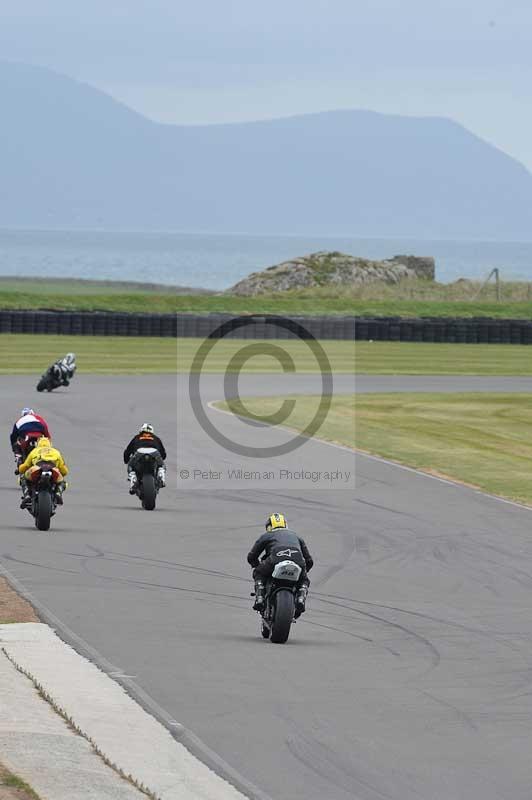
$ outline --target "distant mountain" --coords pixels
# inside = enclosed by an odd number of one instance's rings
[[[202,126],[174,126],[154,123],[97,90],[45,69],[0,61],[0,226],[160,229],[194,231],[442,238],[532,239],[532,176],[520,163],[448,119],[403,117],[364,111],[337,111],[254,123]]]

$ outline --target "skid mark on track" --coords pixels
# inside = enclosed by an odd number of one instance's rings
[[[517,635],[509,631],[500,632],[465,624],[452,620],[428,614],[423,612],[406,609],[393,605],[383,604],[351,598],[343,596],[315,593],[316,599],[329,598],[328,602],[333,602],[330,598],[372,607],[380,609],[384,609],[418,618],[462,631],[491,639],[519,653],[519,648],[513,643],[506,641],[507,635]],[[340,607],[353,610],[350,606],[345,605],[342,603],[335,603]]]
[[[397,622],[389,620],[376,614],[365,611],[318,597],[318,601],[328,605],[337,606],[350,610],[355,614],[371,619],[377,622],[398,630],[422,644],[430,652],[431,665],[428,671],[435,669],[439,665],[441,658],[440,653],[436,647],[428,638],[409,628]]]
[[[305,619],[302,619],[301,622],[305,624],[333,631],[338,632],[347,636],[361,640],[372,644],[375,642],[372,638],[363,636],[358,634],[331,626]]]
[[[377,779],[370,779],[367,768],[361,767],[358,771],[354,765],[354,758],[348,762],[335,752],[316,740],[312,740],[299,733],[286,739],[286,746],[290,753],[309,770],[317,775],[322,780],[345,792],[346,800],[397,800],[399,795],[393,795],[375,785]]]
[[[376,509],[380,511],[384,511],[399,516],[410,518],[418,522],[424,522],[423,518],[411,513],[388,507],[384,505],[375,503],[359,498],[355,498],[356,503]]]
[[[432,615],[400,608],[400,607],[347,598],[342,598],[349,602],[374,608],[387,610],[441,626],[443,630],[437,633],[434,638],[441,638],[443,642],[449,642],[449,637],[445,629],[456,630],[471,637],[475,636],[487,642],[491,642],[506,651],[512,665],[516,656],[521,660],[522,667],[512,667],[508,670],[501,670],[501,665],[497,658],[479,656],[474,672],[474,679],[478,681],[482,676],[495,680],[503,674],[524,676],[525,683],[529,685],[532,665],[532,650],[530,644],[530,636],[528,631],[523,634],[506,631],[500,632],[464,624]],[[469,643],[460,642],[464,665],[470,662],[469,648],[473,640],[468,640]],[[326,601],[327,605],[331,603],[345,609],[365,614],[359,609],[354,609],[350,606],[332,601]],[[433,667],[417,676],[422,678],[434,668]],[[519,641],[508,637],[518,635]],[[320,596],[316,598],[319,602],[323,600]],[[427,642],[431,641],[426,637],[422,637]],[[457,656],[453,656],[452,664]],[[332,615],[337,616],[334,611]],[[490,702],[495,698],[491,697]],[[430,642],[433,647],[434,643]]]
[[[332,578],[336,574],[342,571],[351,559],[356,550],[355,537],[353,533],[346,532],[342,537],[342,551],[338,557],[338,561],[325,569],[318,580],[313,581],[315,585],[318,586],[322,585]]]
[[[112,554],[109,552],[104,555],[103,560],[110,563],[114,562],[124,564],[140,562],[144,566],[153,566],[157,568],[166,569],[175,572],[182,572],[209,577],[235,580],[250,583],[249,579],[216,570],[185,564],[146,557],[132,556],[125,554]],[[93,571],[90,573],[98,577],[105,577]],[[88,562],[91,557],[85,557]],[[114,555],[119,557],[109,557]]]
[[[210,597],[221,597],[249,602],[249,597],[210,591],[195,588],[183,587],[172,584],[167,584],[117,576],[112,576],[102,575],[91,570],[90,574],[103,580],[113,583],[117,583],[134,586],[139,588],[154,589],[161,589],[192,594]]]
[[[429,691],[420,689],[421,694],[427,697],[436,703],[439,704],[452,711],[460,722],[471,731],[477,732],[478,728],[470,716],[465,712],[449,702],[429,692]]]
[[[58,572],[62,573],[79,575],[80,574],[79,570],[72,570],[70,569],[57,567],[27,560],[20,559],[13,556],[5,553],[1,556],[4,560],[23,565],[31,566],[50,571]]]

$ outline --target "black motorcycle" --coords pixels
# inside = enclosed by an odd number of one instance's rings
[[[36,447],[38,439],[43,436],[43,432],[34,432],[33,431],[18,437],[17,442],[19,452],[15,453],[16,474],[18,474],[18,469],[20,465],[26,458],[30,451]]]
[[[133,459],[130,465],[134,470],[137,476],[136,493],[141,501],[143,509],[148,510],[155,510],[156,498],[161,485],[158,476],[158,469],[163,465],[163,461],[159,451],[155,448],[144,447],[137,450]]]
[[[59,359],[50,366],[42,376],[37,385],[37,392],[47,391],[49,392],[61,386],[69,386],[70,382],[73,377],[76,370],[76,362],[74,353],[68,353],[61,359]]]
[[[288,639],[292,623],[294,619],[299,580],[303,569],[292,560],[288,559],[276,564],[271,577],[266,583],[265,590],[265,606],[261,614],[261,633],[262,637],[274,643],[285,643]]]
[[[57,480],[62,478],[61,474],[57,468],[52,464],[47,462],[39,462],[37,470],[33,472],[28,482],[31,495],[31,501],[28,511],[34,518],[37,529],[43,531],[49,530],[51,518],[55,513],[57,504]]]

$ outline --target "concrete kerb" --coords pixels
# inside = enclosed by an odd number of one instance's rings
[[[74,797],[85,800],[139,800],[146,796],[133,783],[108,766],[88,740],[77,732],[75,728],[64,716],[60,715],[38,690],[34,682],[14,665],[4,648],[0,651],[0,749],[3,766],[23,780],[44,800],[70,800]],[[35,623],[0,624],[0,638],[4,641],[18,637],[21,631],[36,627]],[[45,629],[55,636],[47,625],[37,623],[37,627]],[[60,647],[67,647],[61,642]]]
[[[130,774],[126,774],[118,765],[108,758],[104,752],[99,748],[98,744],[79,727],[74,720],[62,707],[58,706],[54,699],[48,692],[35,676],[21,666],[8,651],[6,647],[1,647],[0,650],[17,671],[23,675],[30,681],[41,696],[51,707],[76,733],[87,741],[91,746],[96,754],[101,758],[104,763],[118,774],[122,778],[129,781],[136,788],[152,800],[160,800],[159,796],[150,791],[144,784],[140,783]]]
[[[31,592],[0,562],[0,573],[14,589],[35,608],[40,618],[67,644],[81,656],[93,664],[112,680],[120,685],[139,706],[165,728],[176,742],[185,747],[188,752],[249,800],[272,800],[272,798],[245,778],[213,751],[198,737],[173,718],[131,678],[122,670],[110,662],[82,638],[75,633],[52,612],[35,598]],[[28,676],[35,683],[39,680],[33,676]],[[98,744],[89,739],[95,748]]]

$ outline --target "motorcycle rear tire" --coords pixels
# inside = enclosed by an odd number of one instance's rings
[[[292,592],[287,589],[280,589],[275,595],[275,604],[270,639],[272,643],[285,643],[288,638],[292,621],[294,617],[294,597]]]
[[[50,492],[45,489],[41,489],[38,494],[36,505],[35,523],[38,530],[45,531],[49,530],[52,511],[52,500]]]
[[[142,476],[142,505],[145,510],[154,510],[156,502],[156,492],[155,479],[152,474],[147,473]]]

